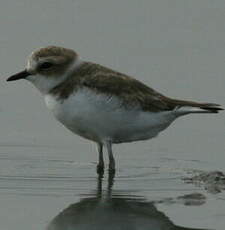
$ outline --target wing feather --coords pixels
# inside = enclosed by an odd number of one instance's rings
[[[135,105],[140,106],[143,110],[155,112],[163,110],[170,110],[171,108],[165,100],[166,97],[149,87],[137,80],[131,77],[121,73],[114,71],[110,69],[96,64],[92,64],[94,69],[93,73],[85,76],[82,81],[82,85],[96,91],[96,93],[103,93],[109,95],[113,95],[119,97],[122,101],[123,105],[126,107]],[[95,70],[98,69],[98,71]]]
[[[197,107],[211,111],[215,111],[222,110],[222,108],[218,108],[219,105],[206,103],[199,103],[190,101],[180,100],[173,99],[165,96],[155,90],[151,88],[139,81],[129,76],[113,70],[109,68],[94,63],[88,62],[84,62],[80,67],[70,74],[70,76],[62,83],[56,86],[50,93],[60,96],[58,97],[63,100],[69,97],[70,94],[82,87],[86,87],[98,93],[106,94],[111,97],[114,96],[118,97],[124,107],[136,106],[140,107],[144,111],[148,111],[153,112],[173,110],[182,107],[188,106],[193,107]]]

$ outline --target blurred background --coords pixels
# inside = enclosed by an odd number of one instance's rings
[[[84,59],[103,64],[117,70],[131,75],[168,96],[224,104],[225,98],[225,76],[225,32],[224,19],[225,2],[221,0],[214,1],[200,0],[194,1],[175,0],[167,1],[161,0],[153,1],[143,0],[139,1],[127,0],[104,1],[100,0],[76,0],[58,1],[49,0],[29,1],[23,0],[13,1],[9,0],[1,3],[0,14],[1,24],[0,51],[2,80],[0,84],[1,89],[0,120],[1,126],[0,139],[2,143],[15,142],[52,144],[69,145],[75,148],[77,144],[85,152],[90,151],[90,145],[80,145],[86,141],[72,135],[50,116],[39,93],[26,81],[11,83],[6,83],[5,79],[12,74],[24,68],[27,56],[37,48],[49,45],[57,45],[75,49]],[[158,138],[150,142],[132,145],[135,151],[142,151],[143,146],[152,150],[167,149],[171,152],[204,152],[204,156],[213,162],[214,158],[218,158],[225,149],[224,140],[224,133],[225,115],[190,116],[182,118],[175,123]]]

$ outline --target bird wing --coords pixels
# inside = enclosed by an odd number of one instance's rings
[[[210,112],[218,112],[218,110],[222,110],[222,108],[218,108],[219,105],[210,103],[201,103],[189,101],[173,99],[165,96],[160,93],[137,80],[129,76],[113,70],[109,68],[93,63],[89,62],[85,62],[71,74],[63,83],[57,86],[53,89],[51,93],[56,94],[62,99],[68,98],[70,94],[76,90],[81,87],[86,87],[92,90],[96,93],[101,93],[110,96],[115,96],[120,99],[124,107],[138,106],[144,111],[155,112],[164,111],[168,111],[181,108],[182,107],[197,107]]]
[[[90,88],[97,93],[101,93],[106,94],[110,96],[116,96],[121,99],[122,103],[125,107],[136,105],[141,107],[145,111],[150,111],[155,112],[164,110],[168,110],[172,109],[166,101],[165,99],[166,97],[149,87],[137,80],[131,77],[102,66],[97,64],[89,63],[88,74],[85,74],[82,79],[82,86]]]

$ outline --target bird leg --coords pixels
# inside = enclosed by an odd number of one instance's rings
[[[109,173],[113,173],[114,175],[115,171],[115,160],[113,156],[112,148],[112,144],[111,141],[106,141],[105,144],[104,144],[107,150],[109,159]]]
[[[103,175],[104,173],[104,166],[103,151],[103,145],[100,143],[98,143],[98,149],[99,157],[99,161],[97,167],[97,172],[99,175]]]

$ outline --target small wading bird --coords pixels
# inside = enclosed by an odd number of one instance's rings
[[[112,144],[151,139],[156,136],[165,129],[176,119],[181,116],[193,113],[218,113],[219,110],[224,110],[217,104],[196,102],[173,99],[165,96],[135,79],[131,77],[100,65],[82,60],[77,53],[70,49],[60,47],[50,46],[33,52],[28,59],[27,65],[25,70],[14,75],[6,80],[11,81],[25,79],[33,83],[34,85],[44,96],[47,107],[52,111],[57,120],[58,120],[72,132],[92,141],[96,142],[98,146],[99,160],[97,167],[97,173],[103,173],[104,169],[103,150],[103,146],[107,149],[109,160],[109,171],[115,172],[115,162],[112,150]]]

